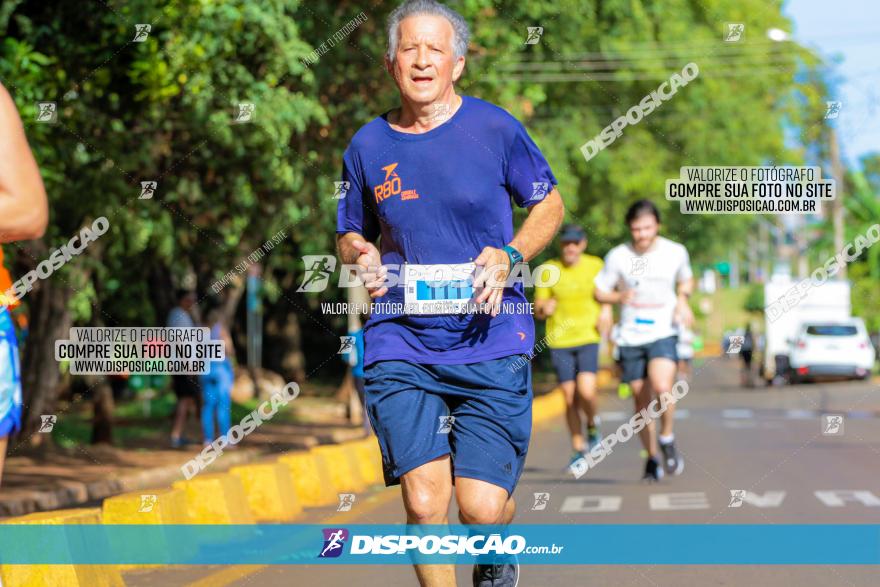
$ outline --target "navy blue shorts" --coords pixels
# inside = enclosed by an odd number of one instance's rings
[[[591,343],[569,348],[551,348],[551,358],[559,383],[575,380],[578,373],[586,372],[595,374],[598,370],[599,343]]]
[[[644,345],[634,346],[619,346],[619,363],[622,372],[621,381],[627,383],[636,380],[644,379],[647,375],[648,364],[652,359],[663,358],[678,362],[677,349],[677,336],[666,337]]]
[[[530,364],[521,365],[520,354],[471,364],[447,365],[414,364],[404,361],[380,361],[365,367],[366,409],[381,448],[386,486],[399,484],[401,475],[446,454],[451,454],[454,476],[478,479],[502,487],[512,494],[522,472],[530,438],[532,421],[532,395]]]

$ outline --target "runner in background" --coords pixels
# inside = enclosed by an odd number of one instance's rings
[[[205,326],[209,328],[211,339],[224,342],[226,358],[221,361],[211,361],[209,372],[199,376],[202,396],[201,419],[204,446],[209,446],[216,438],[227,435],[231,426],[231,391],[234,381],[234,369],[232,360],[235,354],[232,338],[223,320],[222,311],[219,301],[215,301],[213,306],[206,313]],[[230,443],[229,448],[238,446]]]
[[[612,321],[611,306],[598,304],[593,297],[594,279],[604,265],[602,259],[584,253],[587,247],[586,233],[581,227],[569,224],[563,227],[560,235],[561,257],[545,264],[558,268],[560,279],[552,286],[536,288],[535,303],[535,317],[547,321],[546,339],[558,380],[566,401],[566,420],[571,438],[572,454],[569,465],[575,462],[600,442],[598,407],[596,395],[596,381],[599,359],[599,345],[602,331],[607,337]],[[587,444],[584,439],[584,420],[587,427]]]
[[[751,328],[751,324],[746,325],[742,346],[740,350],[740,354],[743,364],[741,372],[741,385],[744,387],[753,387],[754,385],[752,366],[752,359],[754,347],[754,337]]]
[[[13,100],[4,87],[0,84],[0,243],[42,238],[48,223],[48,204],[45,189],[35,160],[28,145],[21,120]],[[17,338],[12,318],[9,310],[20,303],[11,296],[12,280],[3,262],[2,248],[0,251],[0,481],[2,476],[8,438],[21,428],[22,393]]]
[[[201,396],[201,386],[198,376],[192,375],[171,375],[172,384],[177,400],[170,441],[171,448],[181,448],[189,442],[183,435],[186,422],[189,414],[198,415]],[[177,305],[170,311],[167,321],[167,328],[196,328],[197,322],[194,316],[196,299],[195,292],[181,289],[176,292]]]
[[[628,209],[625,219],[633,241],[615,247],[606,255],[604,267],[595,280],[595,298],[601,303],[621,304],[618,341],[623,382],[629,383],[635,402],[635,413],[648,408],[651,402],[661,394],[671,392],[677,370],[676,323],[688,328],[694,323],[689,301],[693,286],[693,278],[688,253],[684,246],[659,236],[660,216],[656,206],[648,200],[639,200]],[[662,478],[665,472],[677,475],[683,471],[684,462],[676,449],[673,430],[674,404],[670,402],[661,416],[660,438],[655,437],[655,426],[652,419],[640,432],[640,438],[648,454],[643,479],[656,481]]]

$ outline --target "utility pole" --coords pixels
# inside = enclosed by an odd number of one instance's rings
[[[829,130],[830,134],[830,159],[832,176],[836,184],[836,198],[830,202],[833,226],[834,255],[843,249],[845,236],[844,227],[844,208],[843,204],[844,190],[844,168],[840,158],[839,146],[835,129],[832,125]],[[847,269],[845,264],[841,264],[837,277],[845,280],[847,276]]]

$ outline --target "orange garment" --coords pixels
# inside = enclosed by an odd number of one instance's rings
[[[8,306],[10,310],[15,308],[21,303],[16,299],[11,297],[11,301],[7,300],[4,293],[11,289],[13,283],[10,275],[3,261],[3,251],[1,246],[0,249],[0,306]]]

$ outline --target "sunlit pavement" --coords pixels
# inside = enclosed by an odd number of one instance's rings
[[[581,525],[601,541],[601,524],[685,524],[880,523],[880,386],[866,382],[822,383],[779,388],[739,389],[735,361],[709,358],[697,364],[688,395],[679,404],[676,441],[687,463],[683,475],[650,485],[639,482],[643,464],[636,439],[614,447],[612,454],[578,480],[563,472],[570,452],[562,419],[534,430],[526,469],[516,493],[519,522]],[[847,566],[682,566],[678,565],[586,566],[523,566],[520,586],[575,585],[730,586],[876,586],[877,567]],[[416,584],[411,568],[400,565],[290,566],[260,567],[182,567],[126,574],[126,584],[139,586],[186,585],[198,580],[204,585],[350,585],[387,587]],[[334,509],[311,510],[302,523],[320,523],[334,515],[334,525],[349,523],[399,523],[404,519],[398,488],[360,495],[356,506],[342,517]],[[630,415],[630,403],[607,395],[602,399],[603,433],[611,432]],[[680,545],[669,543],[647,543],[636,534],[619,548],[656,550],[658,562]],[[843,415],[842,434],[823,434],[824,414]],[[544,510],[532,510],[535,493],[550,493],[549,503]],[[732,490],[747,490],[748,498],[739,506],[730,507]],[[470,585],[470,567],[458,568],[458,585]]]

